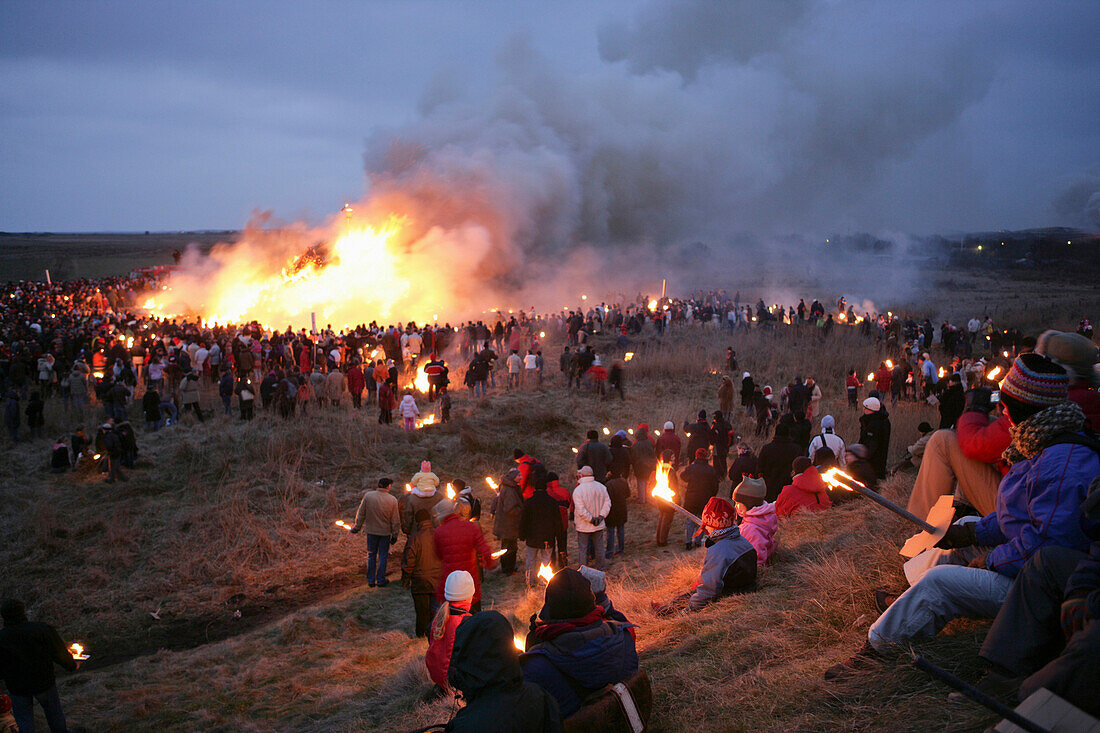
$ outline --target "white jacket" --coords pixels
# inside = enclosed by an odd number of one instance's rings
[[[420,412],[412,395],[405,395],[398,406],[398,411],[401,416],[407,419],[420,417]]]
[[[842,467],[846,465],[845,460],[845,443],[841,438],[831,431],[825,431],[814,435],[809,444],[808,457],[813,458],[815,452],[820,448],[825,447],[831,449],[836,457],[838,465]],[[824,446],[822,444],[824,439]]]
[[[606,487],[590,476],[581,476],[578,484],[573,491],[575,527],[578,532],[595,532],[605,529],[606,525],[603,520],[597,525],[592,521],[597,517],[606,518],[611,508],[611,502]]]

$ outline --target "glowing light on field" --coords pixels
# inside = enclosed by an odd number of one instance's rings
[[[625,361],[631,361],[634,356],[634,352],[626,352],[624,357]]]
[[[346,522],[342,520],[335,520],[334,525],[343,529],[351,531],[350,530],[354,528]]]
[[[74,660],[83,661],[88,659],[89,655],[85,654],[83,644],[73,642],[68,648],[68,649]]]
[[[602,429],[603,434],[606,436],[610,435],[610,431],[609,427],[604,426]]]
[[[411,484],[407,483],[405,485],[405,489],[406,493],[410,493],[412,492],[412,488]]]
[[[946,375],[946,370],[944,367],[940,367],[938,371],[938,377],[943,379]]]
[[[655,299],[653,299],[649,301],[648,305],[648,309],[650,310],[654,310],[656,309],[658,305],[658,301]]]
[[[874,378],[874,373],[868,373],[866,380],[869,383],[873,382]]]
[[[579,454],[579,452],[578,448],[574,447],[571,448],[571,449],[574,454]]]
[[[892,360],[887,359],[885,362],[887,368],[893,369],[894,367]]]

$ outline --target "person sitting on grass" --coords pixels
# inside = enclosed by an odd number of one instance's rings
[[[654,613],[659,616],[665,616],[684,611],[697,611],[727,594],[755,591],[758,565],[756,551],[752,544],[741,535],[736,523],[736,509],[729,501],[713,496],[707,503],[701,516],[702,522],[699,533],[707,532],[706,549],[700,574],[692,590],[679,596],[662,605],[651,603]]]
[[[606,686],[626,681],[638,671],[638,664],[633,625],[605,619],[605,609],[597,604],[588,580],[577,570],[565,568],[554,575],[546,587],[544,606],[537,615],[532,615],[524,654],[519,658],[524,678],[545,690],[556,700],[563,718],[567,718],[579,710],[588,696]]]
[[[792,461],[792,470],[795,474],[791,484],[783,488],[775,504],[777,515],[781,517],[790,516],[803,509],[810,512],[818,512],[829,508],[831,504],[827,487],[817,467],[807,457],[801,456]],[[827,449],[819,449],[819,453],[831,450]]]
[[[481,733],[485,731],[500,733],[558,733],[562,730],[561,715],[554,697],[541,687],[525,679],[514,644],[512,627],[502,614],[496,611],[484,611],[465,619],[455,633],[447,680],[451,688],[460,692],[465,704],[444,728],[450,733]]]
[[[1100,475],[1100,455],[1082,429],[1086,420],[1079,406],[1067,400],[1068,377],[1062,368],[1039,354],[1028,353],[1017,357],[1002,383],[1000,405],[1011,427],[1012,443],[1004,454],[1011,467],[998,489],[997,510],[976,522],[952,525],[936,547],[947,551],[931,550],[929,570],[890,605],[869,630],[866,644],[856,655],[826,672],[826,679],[839,679],[868,664],[889,648],[916,638],[933,636],[956,617],[989,618],[996,616],[1022,567],[1041,548],[1059,546],[1084,551],[1099,525],[1086,519],[1080,509],[1092,480]]]
[[[756,550],[758,565],[765,565],[778,546],[777,532],[778,526],[775,504],[765,501],[766,485],[761,479],[744,479],[734,492],[734,502],[740,521],[739,529],[742,537],[750,542]]]
[[[447,576],[445,583],[444,601],[440,606],[432,622],[429,633],[429,644],[425,658],[429,676],[436,686],[435,691],[437,695],[445,694],[449,689],[447,680],[456,631],[463,620],[471,616],[470,608],[475,589],[473,577],[467,571],[454,571]]]

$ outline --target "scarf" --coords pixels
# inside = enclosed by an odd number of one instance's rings
[[[1083,411],[1077,404],[1067,401],[1047,408],[1033,415],[1019,424],[1009,428],[1013,440],[1001,456],[1009,465],[1037,456],[1060,435],[1079,432],[1083,428],[1085,420]]]
[[[580,618],[546,623],[539,623],[536,616],[532,616],[530,634],[536,643],[549,641],[563,634],[576,629],[589,626],[603,619],[604,609],[597,604],[589,613]]]

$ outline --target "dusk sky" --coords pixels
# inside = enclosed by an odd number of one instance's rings
[[[371,181],[403,186],[407,172],[394,170],[386,152],[408,140],[437,154],[419,161],[438,175],[479,162],[479,174],[509,190],[537,191],[508,205],[544,207],[545,186],[562,205],[560,237],[597,240],[604,236],[677,237],[721,229],[796,231],[821,228],[917,232],[1060,225],[1100,227],[1100,2],[883,2],[835,0],[748,3],[514,2],[9,2],[0,29],[0,231],[123,231],[238,228],[257,210],[272,210],[279,219],[316,222],[369,193]]]

